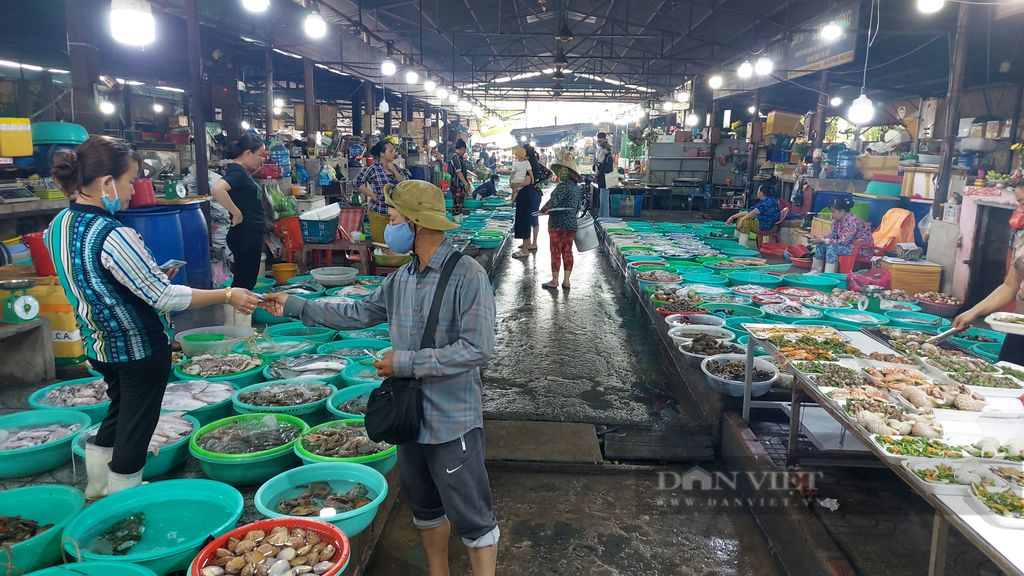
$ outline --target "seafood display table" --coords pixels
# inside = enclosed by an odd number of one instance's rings
[[[37,318],[28,322],[8,324],[0,324],[0,382],[16,384],[29,384],[50,382],[55,379],[55,366],[52,342],[53,336],[49,321],[44,318]]]
[[[898,460],[889,458],[865,430],[854,423],[851,417],[801,372],[795,371],[791,402],[786,412],[790,417],[787,463],[791,467],[798,464],[800,452],[798,438],[803,427],[804,400],[810,400],[831,417],[851,436],[857,440],[883,464],[889,468],[935,509],[928,574],[932,576],[945,575],[949,527],[953,526],[960,532],[1006,574],[1024,575],[1024,549],[1020,545],[1023,534],[1020,530],[999,527],[987,521],[969,503],[970,496],[935,495],[922,490],[915,479],[915,474]],[[747,345],[747,370],[743,401],[743,417],[748,421],[750,408],[779,408],[778,404],[751,400],[753,386],[750,368],[758,345],[768,350],[774,349],[768,342],[751,335]],[[841,332],[843,334],[864,335],[856,332]]]

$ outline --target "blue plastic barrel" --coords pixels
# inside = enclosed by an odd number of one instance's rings
[[[168,210],[163,207],[149,207],[143,208],[122,210],[117,213],[117,218],[124,224],[136,230],[141,236],[157,263],[161,264],[171,259],[186,260],[182,237],[182,227],[178,209]],[[184,268],[179,270],[172,283],[182,285],[188,285],[188,270]]]
[[[848,192],[828,191],[816,191],[813,193],[812,204],[812,212],[817,213],[830,206],[833,200],[844,198],[848,198],[851,196]]]
[[[858,177],[858,172],[856,166],[856,161],[858,156],[857,152],[850,150],[843,150],[838,155],[837,163],[835,173],[836,178],[841,179],[854,179]]]
[[[175,207],[179,212],[183,244],[188,282],[189,286],[199,289],[210,289],[212,285],[212,269],[210,255],[210,239],[208,227],[199,202]]]

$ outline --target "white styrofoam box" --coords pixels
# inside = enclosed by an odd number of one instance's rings
[[[299,216],[301,220],[309,220],[322,221],[331,220],[339,217],[340,211],[340,207],[336,202],[331,204],[308,212]]]

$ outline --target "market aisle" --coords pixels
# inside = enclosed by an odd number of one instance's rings
[[[571,291],[547,291],[539,285],[550,278],[550,258],[546,228],[541,233],[539,250],[526,261],[509,258],[498,262],[494,278],[498,319],[495,356],[484,372],[484,409],[486,418],[622,424],[699,423],[699,411],[692,402],[678,404],[662,392],[670,380],[680,378],[661,353],[661,344],[643,312],[626,292],[621,276],[598,250],[576,255]]]

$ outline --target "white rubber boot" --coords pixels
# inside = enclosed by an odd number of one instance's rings
[[[739,245],[743,247],[748,247],[750,239],[748,233],[745,233],[741,234],[738,240]]]
[[[85,497],[90,500],[96,500],[108,494],[109,471],[109,464],[112,458],[113,448],[102,447],[86,442],[85,453],[85,459],[87,478],[87,486],[85,490]]]
[[[824,269],[825,273],[836,273],[837,269],[838,263],[827,263]]]
[[[142,477],[143,471],[139,470],[138,472],[130,474],[120,474],[110,471],[109,476],[108,493],[112,494],[132,488],[136,487],[142,484]]]
[[[252,321],[252,317],[250,314],[246,314],[232,310],[234,319],[233,325],[237,327],[242,327],[251,328]]]
[[[813,258],[812,263],[812,269],[810,274],[815,275],[819,274],[823,272],[825,268],[825,261],[822,259]]]
[[[224,326],[235,326],[235,312],[234,308],[230,305],[223,305],[224,322]]]

